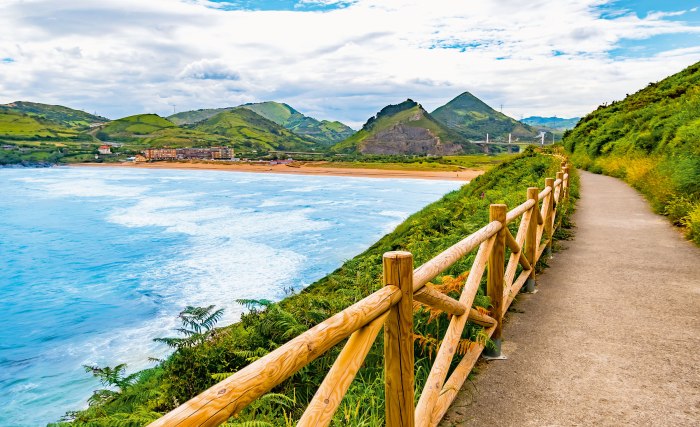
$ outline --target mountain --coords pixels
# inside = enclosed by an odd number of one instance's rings
[[[165,129],[176,127],[175,124],[155,114],[139,114],[112,121],[95,130],[95,134],[100,140],[109,141],[124,141],[128,142],[141,140],[155,132]]]
[[[443,155],[478,151],[477,147],[467,142],[463,137],[439,123],[415,101],[409,99],[401,103],[385,107],[375,116],[371,117],[357,133],[332,147],[332,151],[339,152],[357,152],[365,154],[420,154]]]
[[[194,130],[225,136],[231,140],[235,147],[260,151],[280,150],[285,151],[310,151],[318,149],[319,145],[312,141],[301,137],[274,122],[267,119],[247,108],[240,107],[228,111],[224,111],[212,117],[193,126]]]
[[[59,141],[75,139],[92,139],[92,137],[81,138],[78,131],[38,116],[32,116],[10,109],[0,108],[0,140],[4,141],[41,140],[49,141],[50,140]]]
[[[465,92],[438,108],[431,113],[435,120],[470,140],[484,140],[488,132],[490,140],[497,139],[507,140],[509,132],[514,140],[530,141],[537,137],[538,133],[535,129],[495,110],[469,92]]]
[[[319,144],[328,146],[347,138],[355,132],[343,123],[336,121],[318,120],[304,115],[287,104],[269,101],[269,102],[243,104],[238,107],[230,107],[214,109],[204,109],[181,112],[167,118],[177,125],[184,125],[195,124],[213,117],[220,113],[232,111],[238,108],[246,108],[271,121],[291,131],[305,139],[313,141]]]
[[[0,112],[15,112],[20,113],[42,120],[47,120],[64,127],[75,129],[85,129],[96,124],[107,123],[109,119],[84,112],[84,111],[72,109],[64,106],[21,101],[0,105]]]
[[[240,107],[249,109],[270,120],[303,137],[324,145],[332,145],[347,138],[353,134],[354,130],[342,123],[337,121],[320,121],[302,114],[287,104],[274,102],[257,103],[245,104]]]
[[[581,117],[568,118],[550,117],[531,116],[520,120],[520,122],[536,128],[542,128],[548,130],[552,130],[565,131],[574,128]]]
[[[192,125],[203,121],[223,112],[230,111],[238,107],[223,107],[225,108],[204,109],[185,111],[168,116],[167,119],[178,126],[187,125]]]

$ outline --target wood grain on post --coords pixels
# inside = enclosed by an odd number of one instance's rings
[[[539,208],[537,203],[538,193],[539,191],[537,187],[530,187],[527,191],[527,196],[529,200],[534,200],[535,204],[533,205],[530,217],[530,223],[527,229],[527,236],[525,242],[525,254],[533,267],[530,273],[530,276],[534,281],[535,277],[535,267],[537,260],[537,251],[539,244],[537,240],[537,235]]]
[[[416,425],[422,427],[431,425],[432,413],[443,385],[469,315],[466,313],[460,316],[453,316],[450,322],[430,372],[416,409]],[[476,256],[460,297],[460,302],[467,306],[471,307],[486,267],[489,256],[493,247],[496,235],[481,244]]]
[[[258,398],[362,327],[383,315],[402,298],[400,289],[395,286],[386,286],[307,331],[198,395],[149,425],[150,427],[197,426],[211,427],[220,425]]]
[[[385,253],[383,257],[383,283],[385,287],[398,287],[401,291],[402,297],[400,301],[390,309],[384,328],[385,390],[386,425],[393,427],[414,427],[414,346],[413,317],[413,258],[410,252],[395,251]]]
[[[532,207],[535,205],[534,200],[528,200],[530,209],[522,214],[522,219],[519,226],[518,232],[515,238],[515,241],[521,249],[518,253],[511,253],[504,275],[504,286],[508,287],[511,286],[514,280],[518,262],[527,270],[531,269],[529,262],[527,262],[526,253],[523,249],[524,249],[527,233],[530,223],[530,219],[533,213]]]
[[[560,171],[556,173],[556,179],[554,184],[555,190],[555,199],[554,197],[555,207],[558,205],[561,200],[563,177],[564,173]]]
[[[487,294],[490,298],[493,316],[498,323],[494,334],[494,338],[501,338],[502,330],[503,311],[505,255],[506,231],[505,226],[507,207],[503,204],[490,204],[490,222],[498,221],[504,224],[504,227],[497,233],[493,248],[490,254],[488,264],[487,287]]]
[[[564,177],[563,180],[563,188],[564,192],[563,196],[564,200],[568,200],[569,194],[569,167],[567,166],[563,168]]]
[[[545,224],[544,233],[548,241],[546,248],[551,251],[551,247],[553,238],[553,231],[554,209],[554,178],[545,178],[545,185],[552,190],[547,197],[544,202],[546,205]]]
[[[308,406],[296,427],[318,427],[327,426],[331,423],[332,419],[348,389],[365,359],[385,321],[388,312],[352,334]]]

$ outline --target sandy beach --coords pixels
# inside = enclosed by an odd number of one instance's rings
[[[483,170],[473,169],[467,169],[456,171],[422,171],[400,170],[357,168],[347,168],[298,165],[276,165],[243,163],[237,164],[225,163],[221,164],[211,163],[157,162],[152,163],[86,163],[74,164],[70,166],[91,167],[120,167],[137,169],[141,168],[160,169],[179,169],[210,170],[240,172],[269,173],[338,176],[384,178],[401,178],[470,181],[485,172]]]

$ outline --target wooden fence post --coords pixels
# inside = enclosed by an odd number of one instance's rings
[[[411,253],[400,251],[386,252],[383,257],[383,286],[392,285],[398,287],[402,292],[402,299],[390,309],[384,328],[385,390],[386,425],[390,427],[414,427],[414,344],[413,321],[413,258]]]
[[[532,267],[529,278],[526,283],[526,292],[535,292],[535,267],[537,260],[537,254],[539,243],[537,240],[538,216],[539,205],[538,200],[539,189],[536,187],[529,187],[527,191],[527,198],[534,201],[534,205],[531,209],[530,222],[528,226],[526,239],[525,242],[525,254]]]
[[[490,204],[490,218],[489,222],[499,221],[503,226],[497,234],[488,262],[487,291],[487,295],[490,297],[492,316],[498,323],[492,337],[495,346],[495,350],[487,349],[484,354],[491,358],[501,357],[501,341],[504,300],[504,280],[505,258],[506,224],[507,206],[504,204]]]
[[[543,203],[547,203],[546,216],[544,219],[544,234],[548,240],[544,253],[547,257],[551,256],[551,249],[553,237],[553,225],[554,195],[554,178],[545,178],[545,187],[549,187],[551,190],[547,196]]]
[[[568,176],[569,172],[569,168],[570,167],[566,166],[563,168],[563,172],[566,177],[565,181],[563,183],[563,187],[562,187],[564,192],[563,195],[563,200],[568,200],[569,194],[569,178]]]

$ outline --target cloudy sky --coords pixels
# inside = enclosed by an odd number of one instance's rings
[[[700,1],[512,0],[258,0],[0,0],[0,103],[22,100],[61,104],[114,118],[150,111],[163,115],[178,111],[270,100],[286,102],[306,114],[322,119],[337,119],[357,127],[384,105],[412,98],[431,110],[466,90],[515,118],[533,115],[581,116],[600,104],[620,98],[700,60]]]

